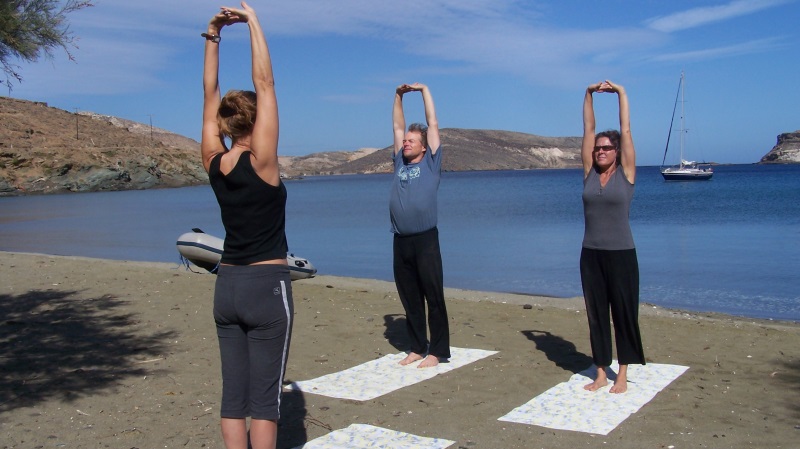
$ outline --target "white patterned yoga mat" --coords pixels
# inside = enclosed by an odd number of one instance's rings
[[[368,449],[372,448],[391,449],[445,449],[456,442],[437,438],[430,438],[363,424],[352,424],[346,428],[337,430],[293,449]]]
[[[497,353],[497,351],[492,351],[451,347],[451,357],[447,363],[441,363],[435,367],[425,368],[417,368],[418,362],[403,366],[399,365],[400,361],[406,357],[406,353],[390,354],[343,371],[322,376],[311,380],[294,382],[285,388],[289,389],[336,398],[364,401],[376,398],[401,388],[415,384],[442,374]]]
[[[628,417],[654,398],[656,394],[685,372],[689,367],[676,365],[647,363],[647,365],[628,365],[628,390],[622,394],[609,393],[612,383],[600,390],[592,392],[583,389],[584,385],[592,381],[595,377],[597,368],[593,366],[571,377],[568,382],[560,383],[502,417],[498,420],[541,426],[549,428],[607,435]],[[618,372],[618,365],[615,360],[611,367],[614,372]]]

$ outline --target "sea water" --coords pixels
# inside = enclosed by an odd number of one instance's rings
[[[800,165],[739,165],[716,167],[712,181],[664,182],[656,167],[639,167],[630,220],[640,264],[642,302],[695,311],[714,311],[744,316],[800,321]],[[439,194],[439,225],[446,287],[567,297],[582,295],[578,267],[583,230],[581,170],[534,170],[530,171],[444,172]],[[175,242],[178,236],[196,226],[222,238],[224,234],[213,194],[208,186],[173,189],[0,198],[0,250],[145,261],[179,262]],[[388,201],[391,175],[356,175],[348,176],[320,176],[288,181],[287,234],[291,252],[312,262],[321,274],[392,280]]]

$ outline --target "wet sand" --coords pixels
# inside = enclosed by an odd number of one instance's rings
[[[564,299],[446,289],[453,346],[494,350],[497,354],[438,377],[365,402],[334,399],[306,393],[285,393],[278,447],[289,448],[357,422],[420,435],[457,441],[451,448],[571,448],[604,445],[616,448],[796,448],[800,439],[800,323],[746,319],[716,314],[687,313],[642,305],[640,321],[648,362],[687,365],[690,369],[608,435],[594,435],[498,421],[500,417],[591,364],[586,318],[580,298]],[[124,448],[223,447],[218,425],[220,385],[218,350],[211,311],[214,275],[192,273],[174,264],[142,263],[0,252],[0,422],[1,448],[94,447]],[[320,276],[293,282],[296,317],[286,381],[309,379],[348,368],[405,349],[404,313],[392,282]]]

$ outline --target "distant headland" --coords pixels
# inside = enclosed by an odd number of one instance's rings
[[[195,140],[137,122],[89,112],[72,112],[50,107],[46,103],[0,97],[0,196],[35,194],[143,189],[200,185],[209,182],[200,158],[199,143]],[[444,153],[443,166],[444,171],[499,170],[521,170],[547,168],[579,168],[581,137],[548,137],[509,131],[446,128],[441,130]],[[380,148],[364,148],[353,151],[320,152],[304,156],[280,156],[281,173],[288,178],[318,175],[389,173],[391,169],[390,147]],[[800,131],[779,135],[777,144],[759,163],[800,163]]]
[[[767,164],[771,164],[800,163],[800,130],[792,132],[780,134],[777,138],[777,143],[766,155],[761,158],[760,163]]]

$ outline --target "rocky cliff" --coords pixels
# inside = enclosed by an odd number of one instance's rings
[[[793,132],[780,134],[777,138],[777,143],[766,155],[761,158],[760,163],[800,163],[800,130]]]
[[[200,160],[198,142],[160,129],[121,119],[89,113],[74,113],[51,107],[44,103],[6,98],[0,98],[0,195],[141,189],[192,185],[208,182]]]

